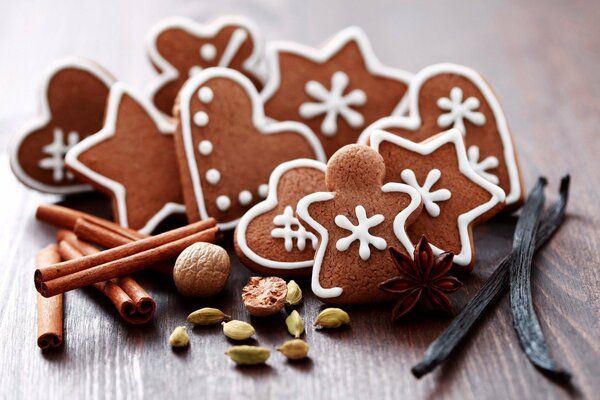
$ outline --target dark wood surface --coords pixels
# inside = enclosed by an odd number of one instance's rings
[[[75,45],[54,46],[36,55],[26,50],[30,42],[39,49],[43,30],[19,22],[17,5],[3,14],[9,30],[0,41],[2,49],[26,48],[1,64],[3,91],[0,116],[0,182],[3,196],[0,206],[0,398],[236,398],[313,399],[454,398],[465,399],[508,398],[547,399],[571,397],[597,398],[600,391],[600,225],[598,215],[600,171],[600,2],[423,2],[408,4],[385,2],[373,6],[317,1],[273,5],[245,2],[191,8],[181,4],[148,9],[147,19],[135,17],[136,7],[113,1],[114,11],[97,10],[102,15],[131,14],[130,25],[117,18],[114,29],[105,29],[106,39],[85,47],[73,35],[85,35],[85,21],[95,21],[93,10],[69,20],[62,7],[38,15],[49,36]],[[389,306],[347,308],[352,320],[351,328],[328,332],[315,331],[310,325],[322,306],[309,292],[308,282],[301,282],[306,297],[299,310],[309,328],[304,338],[311,346],[310,361],[290,364],[274,351],[266,367],[236,368],[223,353],[231,344],[217,327],[190,330],[190,349],[174,353],[166,342],[174,326],[185,324],[186,314],[202,306],[215,306],[255,325],[257,342],[272,349],[288,338],[283,317],[251,320],[240,302],[240,291],[250,274],[232,254],[233,273],[226,291],[213,300],[188,300],[178,295],[171,281],[149,274],[139,276],[158,304],[155,322],[136,328],[121,321],[110,303],[90,288],[67,293],[65,304],[65,348],[46,354],[35,346],[35,291],[32,277],[34,253],[53,240],[55,229],[34,220],[35,207],[42,202],[58,202],[61,198],[39,194],[22,187],[11,174],[5,149],[15,128],[24,122],[20,115],[32,111],[35,99],[29,71],[39,71],[48,59],[74,51],[100,60],[124,78],[141,84],[151,74],[146,66],[141,76],[133,69],[146,63],[141,50],[144,30],[162,15],[183,14],[203,20],[220,13],[235,11],[251,15],[261,23],[268,39],[290,38],[316,44],[346,24],[363,25],[383,61],[413,71],[433,62],[454,61],[478,68],[497,92],[512,128],[528,189],[541,173],[550,179],[549,197],[553,199],[560,176],[569,171],[573,177],[568,220],[549,245],[536,256],[533,273],[533,299],[553,355],[575,375],[572,388],[556,385],[537,372],[522,354],[513,330],[506,296],[485,317],[450,362],[419,382],[408,371],[451,319],[444,315],[428,314],[392,326],[389,321]],[[477,267],[453,301],[458,309],[472,296],[509,249],[515,220],[506,216],[476,229]],[[106,216],[109,212],[106,200],[96,194],[69,198],[65,204]],[[97,37],[95,22],[90,22],[90,37]],[[123,52],[138,42],[140,47],[127,54]],[[13,97],[28,101],[13,106]]]

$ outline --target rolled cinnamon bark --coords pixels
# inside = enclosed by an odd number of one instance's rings
[[[59,294],[49,298],[44,297],[37,292],[37,345],[43,350],[47,350],[61,346],[63,342],[63,294]],[[57,263],[61,260],[57,245],[51,244],[40,251],[36,256],[35,264],[36,268],[40,268]]]

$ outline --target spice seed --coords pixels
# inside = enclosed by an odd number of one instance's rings
[[[255,346],[242,345],[240,346],[234,346],[229,349],[225,354],[231,358],[231,360],[240,365],[253,365],[262,364],[266,362],[270,356],[270,350],[263,347]]]
[[[339,308],[326,308],[318,315],[313,324],[315,326],[319,326],[325,328],[338,328],[343,325],[350,323],[350,317],[346,312]]]
[[[185,326],[177,326],[169,337],[169,344],[173,347],[184,347],[189,345],[189,337]]]
[[[211,325],[219,323],[230,320],[232,318],[220,310],[215,308],[206,307],[192,312],[187,318],[188,321],[196,325]]]
[[[308,354],[310,348],[307,343],[300,339],[293,339],[286,342],[277,349],[280,352],[286,357],[291,360],[298,360],[306,358]]]
[[[301,336],[304,331],[304,323],[298,312],[294,309],[290,314],[285,320],[287,328],[289,333],[297,339]]]
[[[287,294],[285,302],[287,306],[291,306],[298,305],[302,300],[302,291],[298,284],[294,280],[290,280],[287,285]]]
[[[227,322],[222,322],[223,329],[223,333],[229,338],[235,340],[245,340],[249,338],[254,335],[255,331],[253,327],[249,324],[243,321],[235,320]]]

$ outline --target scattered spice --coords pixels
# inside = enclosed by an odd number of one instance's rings
[[[294,280],[290,280],[287,284],[287,294],[285,304],[288,306],[294,306],[299,304],[302,300],[302,291],[298,284]]]
[[[223,329],[223,333],[229,338],[235,340],[245,340],[249,338],[254,335],[255,331],[252,325],[246,322],[237,320],[233,320],[228,322],[222,322]]]
[[[457,278],[449,275],[454,256],[451,252],[446,252],[434,257],[432,249],[426,237],[422,236],[414,250],[414,259],[392,247],[389,250],[399,275],[387,280],[379,285],[380,290],[401,295],[392,311],[392,321],[396,321],[410,311],[420,302],[425,302],[433,307],[452,313],[452,307],[446,295],[459,289],[463,285]]]
[[[185,326],[177,326],[169,337],[169,344],[173,347],[185,347],[189,345],[189,337]]]
[[[242,291],[242,297],[245,307],[251,315],[260,317],[273,315],[279,313],[284,306],[287,294],[287,286],[284,280],[278,277],[251,277]]]
[[[234,346],[229,349],[225,354],[230,357],[232,361],[239,365],[253,365],[262,364],[266,362],[270,356],[270,352],[267,348],[256,346],[240,345],[242,346]]]
[[[475,324],[489,308],[493,304],[504,294],[509,285],[509,270],[512,257],[512,253],[504,258],[482,287],[453,320],[443,333],[429,346],[425,353],[423,360],[411,369],[416,378],[420,378],[433,370],[447,359],[469,333]],[[561,181],[559,198],[552,207],[543,213],[540,225],[535,236],[535,251],[543,247],[558,229],[564,220],[569,196],[570,176],[566,175]],[[520,218],[524,217],[523,213]]]
[[[176,288],[182,295],[190,297],[208,297],[216,295],[224,289],[230,274],[230,260],[226,251],[220,246],[210,243],[197,242],[192,244],[183,250],[177,258],[173,271],[173,278]]]
[[[346,312],[339,308],[327,308],[319,313],[313,324],[314,326],[318,326],[324,328],[338,328],[343,325],[350,323],[350,317]]]
[[[301,336],[304,331],[304,323],[298,312],[294,309],[290,314],[285,320],[287,328],[289,333],[297,339]]]
[[[220,310],[215,308],[206,307],[195,311],[188,315],[187,321],[192,323],[196,325],[212,325],[227,321],[232,317],[224,313]]]
[[[295,339],[284,342],[286,343],[277,348],[277,350],[290,360],[298,360],[306,358],[308,354],[310,348],[308,344],[304,341],[300,339]]]

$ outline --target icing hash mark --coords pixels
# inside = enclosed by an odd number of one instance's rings
[[[431,189],[441,177],[441,171],[438,169],[433,169],[429,171],[423,185],[419,185],[418,181],[414,172],[410,169],[406,169],[401,172],[401,177],[404,182],[417,190],[421,196],[425,208],[430,216],[435,217],[440,216],[440,207],[435,203],[439,201],[448,201],[451,197],[451,192],[447,189],[439,189],[431,192]]]
[[[451,127],[459,129],[464,136],[466,132],[464,122],[465,119],[476,125],[481,126],[487,122],[484,114],[475,110],[480,107],[480,101],[475,97],[468,97],[463,103],[463,90],[459,87],[452,87],[449,98],[445,97],[437,99],[437,106],[443,110],[448,110],[448,112],[440,115],[437,121],[439,127],[444,128]]]
[[[51,169],[53,172],[53,180],[56,182],[61,182],[65,177],[69,180],[75,179],[72,173],[67,171],[65,174],[64,159],[65,154],[79,141],[79,135],[77,132],[73,131],[68,134],[66,144],[64,141],[64,134],[63,130],[59,128],[55,128],[53,134],[53,142],[43,147],[41,151],[49,156],[40,160],[37,165],[43,169]]]
[[[293,240],[296,239],[296,246],[301,252],[306,248],[306,239],[310,240],[313,250],[316,249],[317,238],[313,233],[309,232],[303,227],[295,216],[292,207],[288,205],[285,208],[283,213],[274,217],[273,222],[274,226],[281,226],[284,228],[276,228],[271,231],[271,236],[274,238],[283,238],[286,251],[290,253],[293,249]],[[296,230],[292,229],[297,226]]]
[[[367,219],[366,210],[361,204],[355,207],[355,213],[358,221],[357,225],[353,225],[351,221],[344,215],[337,215],[335,218],[335,224],[340,228],[351,231],[351,235],[341,239],[336,242],[336,247],[338,251],[346,251],[354,241],[359,240],[360,244],[359,249],[360,258],[365,261],[369,259],[371,253],[369,245],[373,246],[379,250],[384,250],[388,247],[385,239],[370,234],[369,229],[380,224],[385,220],[383,214],[377,214]]]

